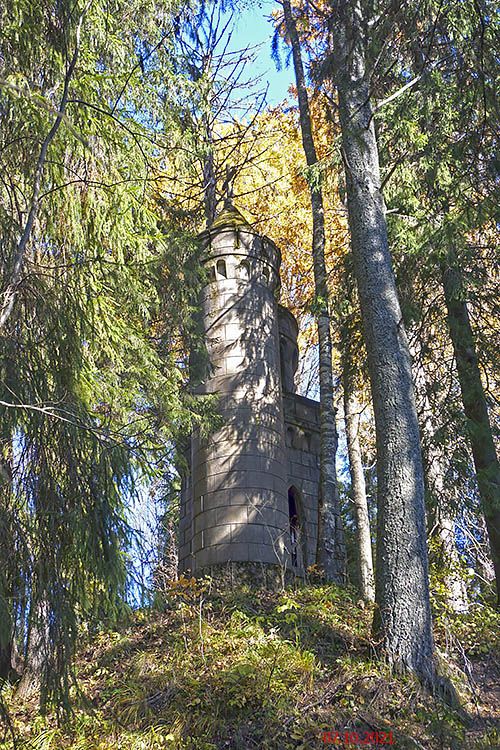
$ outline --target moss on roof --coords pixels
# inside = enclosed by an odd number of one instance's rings
[[[231,226],[235,228],[240,227],[244,227],[252,230],[252,228],[248,221],[244,217],[233,205],[225,206],[225,207],[221,213],[215,219],[210,228],[212,230],[224,226]]]

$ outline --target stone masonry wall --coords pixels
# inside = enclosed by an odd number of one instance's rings
[[[286,462],[275,291],[278,284],[279,255],[274,245],[244,227],[220,226],[213,233],[206,235],[206,259],[209,281],[202,293],[204,331],[212,369],[199,393],[219,393],[219,408],[224,422],[222,428],[205,441],[193,434],[191,442],[191,486],[185,481],[181,525],[180,569],[195,572],[218,563],[253,561],[282,565],[286,561],[289,538]]]
[[[284,394],[285,433],[286,437],[288,484],[298,490],[302,507],[302,516],[300,520],[302,536],[305,531],[305,540],[302,538],[302,548],[305,552],[306,562],[305,567],[314,564],[316,555],[318,502],[320,475],[319,452],[320,445],[319,418],[319,403],[295,394]]]

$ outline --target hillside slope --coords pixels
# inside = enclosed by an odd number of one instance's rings
[[[112,631],[95,635],[80,653],[77,664],[80,692],[74,696],[76,710],[66,726],[58,728],[54,716],[37,717],[34,701],[20,705],[8,688],[3,691],[20,747],[56,750],[171,750],[277,750],[318,748],[327,746],[421,748],[499,748],[498,720],[500,716],[499,674],[499,616],[489,609],[477,606],[471,615],[450,616],[440,609],[436,616],[436,637],[443,670],[452,676],[464,709],[458,713],[425,693],[413,679],[394,677],[376,658],[377,646],[370,638],[371,612],[355,599],[354,592],[320,585],[277,593],[242,588],[222,593],[214,591],[211,584],[181,579],[170,591],[163,611],[136,612],[127,623]],[[14,747],[8,731],[0,742],[1,749]]]

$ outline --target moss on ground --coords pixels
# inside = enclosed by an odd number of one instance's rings
[[[458,713],[423,691],[414,679],[395,677],[377,658],[377,646],[370,637],[372,611],[358,602],[353,591],[320,585],[277,593],[242,588],[225,592],[215,591],[208,580],[201,584],[185,580],[173,586],[162,611],[139,611],[118,629],[93,636],[77,657],[78,691],[74,690],[74,712],[65,725],[58,728],[54,716],[38,716],[33,702],[19,703],[8,685],[3,692],[20,748],[43,750],[252,750],[283,750],[327,747],[322,732],[358,733],[358,747],[380,746],[361,743],[375,732],[392,732],[395,748],[443,749],[500,747],[498,723],[500,708],[495,690],[500,616],[487,607],[475,607],[470,615],[454,616],[444,611],[436,612],[436,637],[442,665],[455,684],[463,707]],[[0,748],[13,748],[12,739],[7,731]],[[486,690],[473,680],[480,674]]]

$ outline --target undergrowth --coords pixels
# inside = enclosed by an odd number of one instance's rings
[[[95,635],[80,652],[77,665],[79,689],[73,693],[74,711],[63,726],[58,726],[53,715],[39,716],[33,702],[17,702],[12,685],[3,687],[3,698],[13,724],[0,741],[1,749],[13,750],[12,731],[21,750],[205,750],[283,750],[327,747],[324,732],[356,732],[358,746],[376,746],[377,739],[392,737],[396,748],[472,748],[479,750],[500,746],[500,738],[494,727],[495,709],[474,681],[473,659],[480,659],[483,667],[498,647],[500,617],[488,607],[474,607],[471,614],[455,616],[441,609],[435,616],[438,653],[461,698],[463,710],[457,713],[424,691],[413,678],[393,676],[380,659],[370,633],[372,610],[356,601],[354,592],[320,584],[279,593],[241,588],[223,593],[212,590],[211,583],[181,579],[170,591],[161,611],[139,611],[117,630]]]

